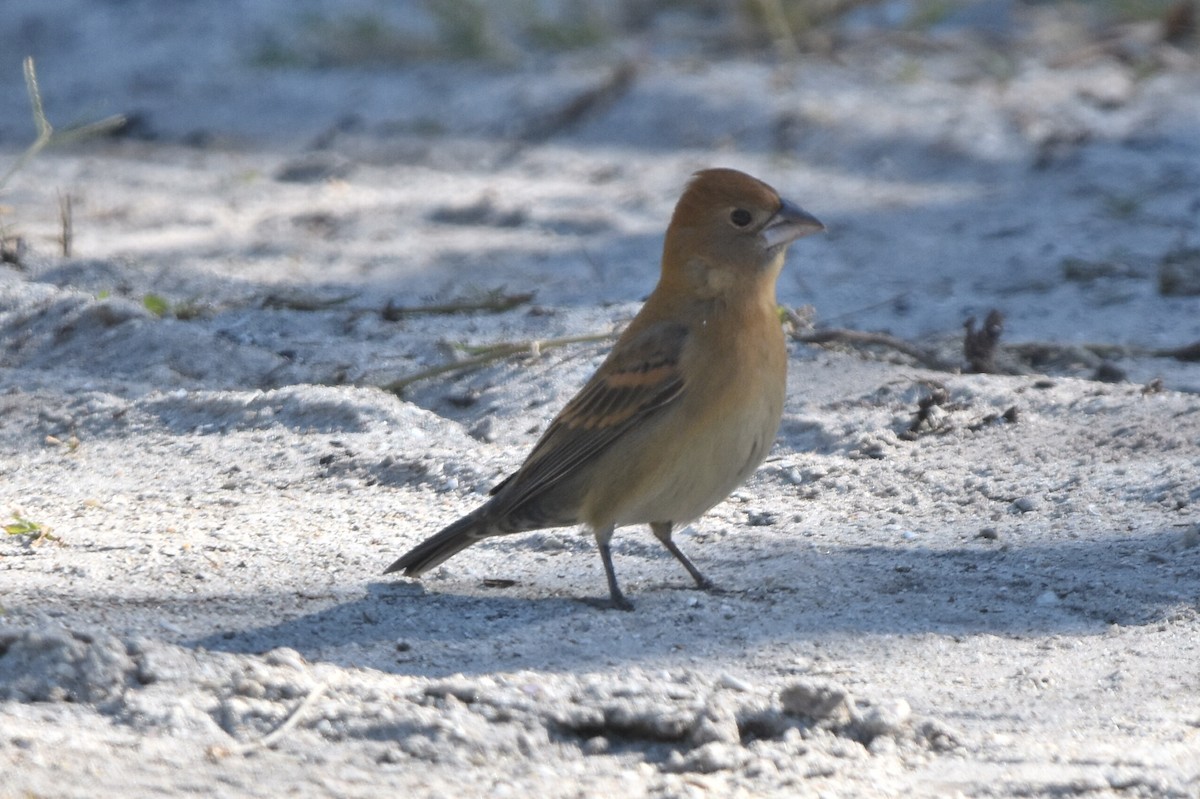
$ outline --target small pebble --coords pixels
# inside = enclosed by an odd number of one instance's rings
[[[751,684],[740,678],[728,673],[725,673],[720,676],[717,683],[720,687],[739,692],[748,693],[753,690]]]
[[[857,708],[853,711],[853,724],[862,737],[870,741],[882,736],[896,737],[907,727],[912,714],[911,707],[907,701],[901,698],[888,703]]]
[[[848,719],[850,714],[850,694],[844,687],[831,681],[812,679],[795,681],[780,692],[779,699],[785,714],[816,721],[831,720],[840,723]]]
[[[305,661],[301,654],[294,649],[287,647],[279,647],[269,651],[264,654],[264,660],[269,665],[289,667],[298,670],[302,670],[305,666]]]
[[[1048,590],[1038,596],[1035,601],[1036,605],[1045,607],[1054,606],[1060,604],[1060,600],[1055,592]]]
[[[732,744],[740,744],[740,732],[736,714],[736,708],[730,696],[718,693],[709,700],[703,712],[699,714],[689,736],[691,743],[698,746],[714,742],[720,742]]]
[[[1200,249],[1192,248],[1185,248],[1170,252],[1164,255],[1159,265],[1159,291],[1164,296],[1200,296]]]
[[[1035,498],[1028,496],[1022,496],[1014,501],[1011,506],[1014,512],[1027,513],[1038,509],[1038,502]]]
[[[591,755],[603,754],[609,750],[609,740],[603,736],[593,736],[585,741],[582,747],[582,751],[586,754]]]
[[[677,772],[694,772],[706,774],[737,768],[748,759],[748,755],[742,747],[716,741],[712,741],[692,750],[685,755],[677,757],[678,753],[674,751],[665,765],[665,770]]]
[[[562,536],[551,533],[546,533],[537,538],[533,539],[536,548],[542,551],[561,551],[567,549],[567,544]]]
[[[469,434],[474,438],[484,442],[491,443],[496,440],[495,422],[494,417],[488,416],[482,419],[469,429]]]

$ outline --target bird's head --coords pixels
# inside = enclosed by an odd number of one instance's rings
[[[825,229],[821,222],[798,206],[782,198],[772,187],[744,173],[731,169],[720,168],[700,171],[695,174],[677,204],[664,241],[663,280],[672,283],[679,281],[698,296],[715,296],[743,289],[756,290],[768,285],[772,286],[782,266],[787,246],[796,239]]]

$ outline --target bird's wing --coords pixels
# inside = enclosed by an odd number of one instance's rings
[[[631,428],[679,398],[686,386],[680,367],[680,357],[688,335],[687,328],[681,324],[664,322],[651,326],[626,342],[620,342],[590,380],[554,419],[519,470],[492,490],[500,513],[522,515],[520,507],[540,497],[617,440]],[[537,515],[536,509],[528,508],[528,512]]]

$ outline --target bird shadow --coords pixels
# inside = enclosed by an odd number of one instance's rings
[[[1167,529],[1140,535],[1109,535],[1019,546],[970,543],[945,549],[878,545],[805,549],[785,540],[772,539],[746,557],[714,562],[711,575],[725,590],[716,593],[673,590],[692,585],[684,574],[676,574],[669,556],[635,559],[625,553],[628,591],[636,606],[632,613],[601,610],[568,592],[578,588],[579,571],[551,578],[537,587],[501,581],[502,588],[490,588],[446,578],[427,584],[372,581],[361,596],[308,610],[292,618],[215,632],[190,643],[208,649],[252,654],[288,646],[311,660],[426,676],[531,669],[563,671],[651,663],[685,654],[713,658],[735,658],[766,645],[802,645],[835,636],[978,635],[1048,636],[1102,634],[1110,625],[1137,626],[1200,610],[1200,548],[1179,548],[1180,533]],[[530,596],[549,587],[550,595]]]

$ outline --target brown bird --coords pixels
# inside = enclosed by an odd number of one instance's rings
[[[617,526],[645,523],[702,589],[713,587],[672,540],[672,528],[696,519],[727,496],[764,460],[778,430],[785,396],[787,353],[774,290],[791,241],[825,229],[821,222],[759,180],[730,168],[696,172],[679,201],[665,235],[660,281],[594,375],[554,419],[517,472],[492,489],[490,500],[403,555],[386,570],[416,577],[485,537],[585,523],[594,533],[605,570],[612,608],[633,609],[618,587],[609,544]]]

